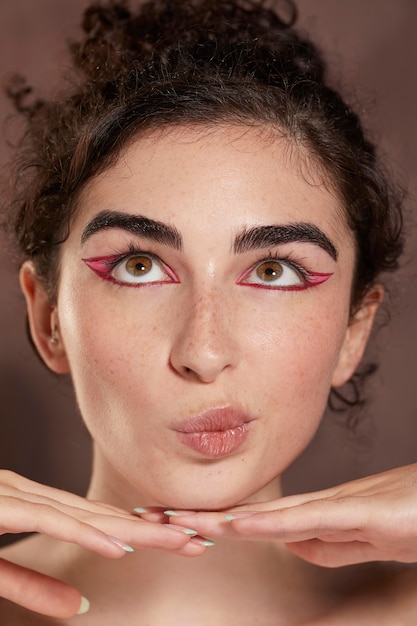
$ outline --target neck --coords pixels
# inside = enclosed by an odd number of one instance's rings
[[[174,623],[189,626],[200,624],[204,615],[204,626],[212,626],[225,623],[234,624],[280,624],[279,616],[284,617],[282,624],[299,623],[290,621],[293,617],[295,604],[289,593],[307,599],[308,593],[305,584],[305,576],[300,573],[295,559],[282,547],[273,546],[269,543],[233,542],[219,541],[201,557],[187,558],[178,555],[150,550],[137,550],[117,561],[104,561],[95,555],[88,554],[78,560],[77,569],[85,572],[85,579],[77,582],[92,604],[91,617],[103,626],[116,623],[131,624],[151,624],[157,626]],[[137,621],[140,613],[142,621]]]
[[[286,550],[283,544],[262,541],[216,540],[216,545],[208,549],[201,557],[189,558],[162,551],[138,549],[118,560],[104,559],[95,554],[64,543],[59,562],[65,573],[90,601],[92,609],[85,619],[86,626],[99,623],[104,626],[116,623],[164,625],[174,623],[190,626],[200,623],[204,614],[204,626],[212,626],[227,622],[230,626],[252,624],[284,624],[301,623],[306,611],[317,610],[317,569],[302,562]],[[149,501],[111,467],[100,454],[96,454],[92,479],[88,497],[129,511],[136,507],[163,504]],[[279,480],[249,498],[251,502],[273,500],[280,496]],[[298,602],[299,596],[305,598],[305,605]]]
[[[254,599],[270,594],[276,600],[280,594],[279,587],[286,594],[288,569],[294,567],[294,559],[283,546],[266,542],[216,541],[216,545],[208,549],[202,557],[188,558],[159,551],[136,550],[119,561],[106,562],[101,568],[102,581],[98,587],[103,589],[108,581],[107,597],[115,592],[114,581],[118,581],[118,596],[123,589],[124,604],[129,604],[129,597],[136,606],[138,593],[144,592],[142,605],[155,595],[168,606],[171,599],[177,606],[189,606],[194,603],[196,608],[212,604],[210,593],[216,593],[216,607],[222,606],[218,601],[219,594],[224,596],[224,603],[231,606],[242,605],[242,589],[250,589]],[[165,506],[162,502],[150,501],[122,478],[100,453],[96,451],[93,475],[88,495],[89,499],[98,500],[129,511],[138,506]],[[247,500],[252,502],[276,499],[281,495],[279,478],[251,497]],[[89,555],[87,559],[96,559],[95,555]]]

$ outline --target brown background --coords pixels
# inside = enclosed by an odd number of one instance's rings
[[[410,192],[409,211],[414,211],[417,180],[417,62],[417,3],[413,0],[299,0],[301,26],[306,27],[323,48],[331,65],[334,81],[344,89],[354,103],[359,102],[366,124],[380,143],[382,153],[387,156],[397,174],[406,181]],[[362,430],[353,440],[344,426],[338,425],[334,415],[327,416],[313,444],[287,474],[285,483],[288,491],[314,489],[417,460],[417,385],[415,374],[417,362],[417,331],[414,323],[417,307],[415,235],[409,228],[409,244],[404,267],[392,293],[390,326],[379,332],[376,341],[381,367],[369,389],[370,403],[361,418]],[[24,309],[10,257],[2,244],[0,270],[0,466],[13,469],[34,479],[80,492],[86,489],[90,461],[89,442],[74,404],[69,382],[62,379],[57,380],[42,367],[30,350],[24,335]],[[11,70],[21,72],[46,95],[66,69],[65,44],[67,37],[75,34],[84,0],[0,0],[0,75],[3,79]],[[8,156],[4,128],[1,137],[0,159],[3,164]],[[0,97],[0,118],[4,119],[11,111],[4,97]]]

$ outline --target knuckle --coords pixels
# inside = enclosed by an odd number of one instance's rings
[[[18,483],[21,478],[19,475],[12,471],[7,469],[4,469],[0,471],[0,485],[5,486],[17,486]]]

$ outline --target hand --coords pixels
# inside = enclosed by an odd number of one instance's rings
[[[90,501],[72,494],[36,483],[3,469],[0,473],[0,534],[10,533],[37,532],[65,542],[71,542],[109,558],[119,558],[134,548],[148,548],[168,551],[187,556],[197,556],[207,549],[196,538],[168,525],[155,524],[140,519],[128,512],[105,504]],[[67,584],[0,558],[0,596],[36,612],[58,618],[69,618],[78,612],[82,598],[80,592]]]
[[[396,561],[406,563],[417,562],[417,463],[313,493],[286,497],[271,502],[248,504],[225,512],[180,514],[170,518],[175,524],[190,525],[205,536],[252,540],[272,540],[286,543],[290,550],[305,560],[321,566],[334,567],[372,561]],[[155,512],[144,517],[157,522],[160,514]],[[227,512],[234,517],[230,522],[225,519]]]

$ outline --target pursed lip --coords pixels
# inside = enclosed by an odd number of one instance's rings
[[[208,410],[181,421],[175,425],[174,429],[183,444],[204,456],[214,458],[228,455],[234,452],[241,446],[248,436],[250,423],[254,419],[242,411],[231,407],[220,407]]]
[[[174,430],[184,433],[213,432],[225,431],[237,428],[254,420],[243,412],[232,407],[220,407],[208,410],[179,422],[174,428]]]

